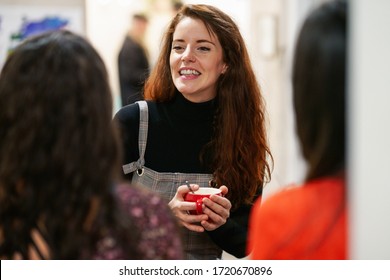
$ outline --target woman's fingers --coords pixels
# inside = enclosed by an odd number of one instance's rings
[[[222,218],[226,220],[230,215],[231,204],[229,200],[223,197],[212,195],[209,199],[205,198],[203,200],[203,204],[206,206],[204,210],[204,213],[209,215],[210,216],[211,215],[212,217],[216,216],[211,214],[215,214],[222,217]]]
[[[205,206],[203,212],[208,215],[209,219],[201,222],[201,224],[205,229],[209,231],[214,230],[219,227],[225,224],[230,215],[231,203],[227,198],[215,195],[211,195],[209,199],[203,199],[203,203]]]
[[[179,221],[181,225],[192,231],[199,232],[203,232],[205,229],[201,226],[201,222],[209,218],[206,214],[198,215],[190,215],[190,211],[196,210],[196,202],[190,202],[184,201],[185,194],[191,191],[195,191],[200,187],[195,184],[190,184],[190,188],[186,183],[186,185],[182,185],[178,188],[176,193],[173,199],[169,203],[170,208],[176,217]]]
[[[186,214],[180,213],[180,217],[179,219],[182,225],[184,226],[191,231],[202,232],[204,231],[204,228],[201,226],[201,222],[208,219],[208,216],[203,214],[201,215],[193,215],[185,213]]]

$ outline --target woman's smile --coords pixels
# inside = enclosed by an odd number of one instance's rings
[[[177,89],[189,100],[193,102],[204,102],[213,99],[216,95],[216,84],[219,77],[223,72],[226,66],[223,60],[223,51],[219,41],[215,34],[209,32],[202,20],[185,17],[179,22],[173,35],[172,47],[170,57],[170,63],[172,79]]]

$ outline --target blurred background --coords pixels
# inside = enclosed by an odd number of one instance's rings
[[[84,35],[90,40],[105,61],[109,74],[115,104],[114,113],[121,107],[119,85],[117,59],[123,40],[130,26],[132,15],[138,13],[145,14],[149,20],[145,38],[145,42],[151,66],[156,62],[163,31],[174,14],[177,4],[199,3],[210,4],[218,7],[230,15],[237,23],[246,42],[257,77],[265,97],[268,114],[269,139],[275,162],[271,181],[266,187],[264,193],[265,198],[287,185],[301,182],[305,169],[296,140],[291,98],[291,71],[292,53],[297,33],[303,20],[309,11],[325,0],[209,0],[197,1],[151,0],[0,0],[0,69],[12,48],[25,38],[34,34],[51,29],[66,28]],[[390,52],[390,13],[390,0],[350,0],[348,112],[348,178],[350,209],[350,258],[355,259],[390,259],[390,218],[390,188],[387,184],[390,167],[390,112],[389,108],[390,94],[389,78]]]

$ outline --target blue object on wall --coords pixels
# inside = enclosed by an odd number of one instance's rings
[[[59,18],[60,17],[47,17],[39,21],[26,21],[23,25],[21,29],[21,38],[24,39],[32,35],[38,34],[47,31],[60,29],[66,26],[69,22],[68,20]]]

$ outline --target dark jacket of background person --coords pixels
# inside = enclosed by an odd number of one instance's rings
[[[144,99],[143,94],[143,87],[145,79],[149,76],[149,63],[147,51],[142,42],[148,21],[144,15],[134,14],[131,28],[125,38],[118,56],[118,71],[120,86],[121,98],[122,106]]]
[[[344,259],[348,258],[347,195],[345,177],[345,97],[347,33],[347,6],[345,1],[332,1],[324,4],[312,12],[305,21],[299,35],[295,51],[293,69],[293,98],[297,132],[302,152],[308,166],[305,182],[299,186],[288,188],[262,202],[257,202],[251,214],[250,227],[250,243],[248,247],[252,259]]]
[[[112,99],[105,65],[95,49],[83,38],[68,31],[58,31],[32,37],[17,47],[8,58],[0,75],[0,258],[15,259],[171,259],[182,258],[181,243],[175,220],[165,202],[157,195],[135,187],[121,181],[118,172],[121,156],[121,152],[116,129],[112,122]]]

